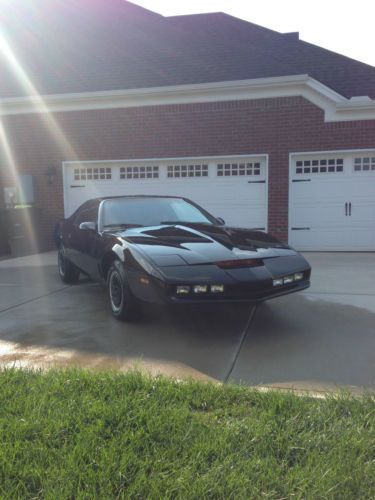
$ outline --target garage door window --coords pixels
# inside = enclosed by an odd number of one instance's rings
[[[120,167],[120,179],[124,180],[125,179],[129,180],[142,179],[152,179],[159,178],[159,166],[131,166],[127,167]]]
[[[332,173],[343,173],[343,166],[344,162],[342,158],[337,158],[333,159],[322,159],[298,161],[296,161],[295,174],[309,174]]]
[[[195,164],[193,165],[169,165],[167,168],[167,177],[170,178],[205,177],[208,177],[208,164]]]
[[[112,168],[87,168],[78,168],[74,169],[74,181],[99,180],[108,180],[112,179]]]
[[[217,177],[240,176],[256,176],[261,174],[261,164],[258,162],[250,163],[235,163],[217,164]]]
[[[362,172],[375,171],[375,157],[358,157],[354,159],[354,171],[357,172]]]

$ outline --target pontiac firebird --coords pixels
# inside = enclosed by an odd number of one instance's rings
[[[201,207],[186,198],[163,196],[123,196],[91,199],[80,206],[69,218],[61,220],[56,226],[54,236],[58,251],[58,271],[61,279],[69,284],[77,282],[81,273],[89,276],[92,280],[106,283],[112,313],[118,320],[131,321],[139,317],[142,305],[146,303],[173,304],[225,303],[230,302],[259,302],[305,289],[310,286],[310,266],[303,256],[263,231],[227,226],[222,219],[214,217]]]

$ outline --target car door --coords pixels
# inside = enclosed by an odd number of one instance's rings
[[[81,221],[85,218],[85,211],[90,207],[90,202],[86,202],[78,208],[74,214],[68,219],[66,221],[63,227],[63,242],[68,259],[73,263],[78,266],[79,262],[78,253],[77,254],[78,246],[78,242],[79,234],[77,230]]]
[[[97,251],[96,250],[100,241],[100,236],[97,230],[98,224],[98,210],[99,202],[96,201],[86,205],[79,211],[74,219],[69,237],[69,257],[74,264],[85,273],[95,279],[97,278],[98,271],[97,258]],[[85,229],[81,228],[81,223],[87,223],[89,222],[95,224],[96,229]]]

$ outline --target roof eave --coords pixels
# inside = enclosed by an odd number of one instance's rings
[[[0,116],[21,114],[65,112],[83,110],[93,110],[196,103],[260,99],[281,97],[302,96],[323,110],[325,114],[325,121],[359,120],[375,119],[375,101],[367,97],[360,99],[348,99],[325,85],[306,74],[243,80],[191,84],[185,85],[93,92],[20,97],[0,99]]]

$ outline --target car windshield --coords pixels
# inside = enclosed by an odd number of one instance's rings
[[[180,198],[118,198],[106,200],[103,206],[102,224],[104,228],[119,226],[121,227],[154,226],[165,224],[192,223],[209,224],[213,224],[217,223],[216,219],[202,209]]]

